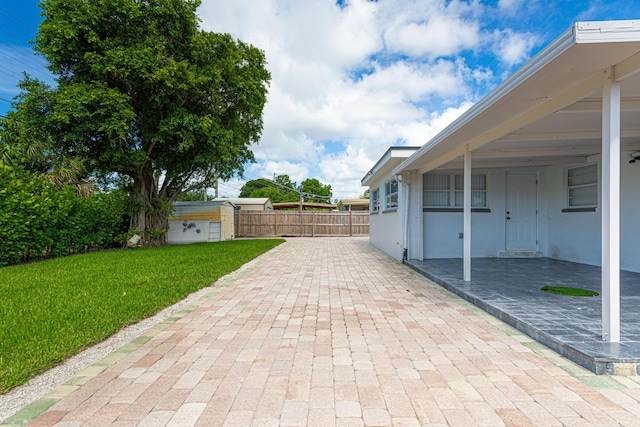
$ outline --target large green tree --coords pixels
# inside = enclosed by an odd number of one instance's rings
[[[301,184],[303,194],[303,198],[305,202],[324,203],[331,204],[332,190],[331,185],[325,185],[321,183],[317,178],[303,180]]]
[[[57,84],[53,89],[33,80],[23,85],[23,93],[8,116],[23,124],[23,130],[13,135],[4,134],[3,140],[20,143],[15,139],[38,132],[47,145],[45,151],[56,155],[81,159],[88,171],[118,178],[128,186],[133,200],[132,228],[145,232],[165,228],[169,205],[184,193],[210,186],[214,178],[225,179],[243,171],[243,164],[254,160],[250,145],[258,142],[263,128],[262,114],[270,78],[263,51],[227,35],[201,31],[196,13],[200,0],[43,0],[41,4],[43,18],[35,42],[35,49],[47,59],[51,73],[57,76]]]
[[[265,178],[259,178],[252,180],[246,182],[241,189],[238,197],[256,198],[260,198],[264,197],[269,198],[273,203],[290,202],[294,202],[299,200],[299,193],[296,183],[292,181],[289,175],[283,174],[274,176],[274,180],[270,180]]]
[[[59,189],[65,184],[74,185],[80,195],[87,196],[94,190],[94,185],[87,180],[88,176],[82,160],[64,153],[54,153],[51,149],[52,143],[47,132],[40,126],[46,109],[41,107],[47,104],[48,87],[37,81],[26,76],[20,84],[23,93],[17,98],[24,104],[19,112],[13,112],[6,119],[1,122],[0,131],[0,162],[10,167],[21,168],[40,175],[55,184]]]
[[[282,175],[276,175],[273,180],[263,178],[247,181],[241,189],[239,197],[247,197],[251,198],[264,197],[270,198],[272,202],[276,203],[285,202],[298,202],[302,192],[303,201],[307,202],[324,203],[331,203],[332,190],[330,185],[323,184],[316,178],[303,180],[299,187],[292,181],[288,175],[284,174]]]

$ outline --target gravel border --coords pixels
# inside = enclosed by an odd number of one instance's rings
[[[127,326],[103,341],[90,347],[71,357],[61,364],[33,378],[26,383],[11,390],[5,394],[0,394],[0,424],[4,421],[37,400],[43,397],[88,367],[108,356],[177,312],[196,302],[201,298],[219,288],[229,284],[265,258],[269,254],[283,245],[279,245],[245,264],[238,269],[222,277],[210,285],[191,294],[184,299],[135,324]]]

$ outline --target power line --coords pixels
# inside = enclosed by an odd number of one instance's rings
[[[49,75],[41,69],[21,60],[14,56],[10,55],[4,50],[0,49],[0,55],[3,55],[18,63],[22,64],[28,68],[44,77],[50,77],[50,75]],[[4,68],[12,72],[14,71],[4,67],[2,68]],[[24,57],[27,58],[31,58],[29,57]]]
[[[241,191],[241,188],[239,188],[229,185],[225,182],[220,182],[217,184],[234,190]]]
[[[0,15],[4,16],[8,21],[10,21],[26,33],[31,33],[31,30],[28,29],[29,25],[15,14],[7,10],[2,7],[0,7]]]
[[[5,67],[0,65],[0,69],[6,70],[1,73],[3,74],[10,77],[10,78],[21,79],[22,77],[22,75],[14,70]]]

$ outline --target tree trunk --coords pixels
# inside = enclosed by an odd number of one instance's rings
[[[152,175],[146,179],[142,178],[136,181],[132,197],[133,207],[133,211],[131,217],[130,230],[140,235],[140,244],[143,246],[158,246],[166,244],[166,232],[168,229],[168,217],[170,213],[170,204],[168,200],[158,197],[154,184]]]

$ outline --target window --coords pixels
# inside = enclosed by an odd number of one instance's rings
[[[464,175],[456,174],[428,173],[423,176],[423,206],[431,208],[460,208],[464,206]],[[487,178],[486,174],[472,174],[471,179],[471,206],[474,208],[487,208]]]
[[[590,164],[588,165],[571,168],[567,170],[567,204],[568,208],[574,208],[597,207],[597,176],[598,178],[597,164]]]
[[[380,208],[379,193],[379,189],[371,190],[370,197],[371,202],[370,200],[371,205],[370,208],[371,212],[379,212]]]
[[[398,207],[398,180],[394,179],[385,184],[385,209],[394,209]]]

